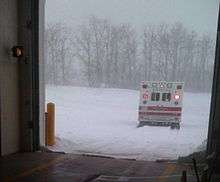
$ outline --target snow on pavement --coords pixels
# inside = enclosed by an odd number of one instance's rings
[[[184,101],[183,116],[180,130],[172,130],[168,127],[158,127],[148,126],[137,128],[138,109],[139,97],[139,91],[122,89],[109,89],[97,88],[75,87],[47,86],[46,91],[46,102],[54,102],[56,105],[56,132],[57,140],[56,145],[51,149],[71,153],[90,153],[117,157],[122,158],[128,158],[141,160],[174,159],[180,156],[187,155],[196,150],[199,145],[205,140],[207,136],[210,98],[210,94],[200,93],[184,93]]]

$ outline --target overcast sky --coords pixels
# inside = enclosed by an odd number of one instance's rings
[[[220,0],[46,0],[46,23],[57,22],[64,22],[70,26],[75,26],[78,24],[80,24],[88,18],[88,16],[94,15],[103,18],[107,18],[116,23],[130,23],[139,29],[145,24],[153,23],[154,24],[158,24],[164,22],[166,23],[181,22],[189,29],[197,31],[201,33],[216,32],[217,24],[218,5]]]

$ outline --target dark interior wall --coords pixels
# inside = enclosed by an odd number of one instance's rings
[[[19,108],[19,83],[18,85],[19,80],[18,75],[19,75],[18,70],[19,65],[17,60],[11,56],[10,50],[12,46],[17,45],[18,37],[17,38],[18,33],[17,26],[18,26],[17,11],[17,0],[1,0],[0,3],[0,103],[1,111],[0,115],[1,131],[1,155],[12,153],[19,151],[20,121]]]
[[[20,100],[20,115],[21,123],[20,127],[21,135],[20,133],[21,140],[20,145],[21,151],[32,151],[33,147],[32,145],[33,141],[33,112],[32,114],[33,108],[33,101],[32,97],[33,93],[32,84],[32,35],[33,27],[32,29],[31,8],[31,4],[32,0],[26,1],[28,0],[17,0],[19,1],[18,6],[18,45],[22,46],[24,50],[24,54],[22,58],[20,58],[19,63],[19,80],[20,96],[19,94]]]
[[[13,153],[20,151],[34,151],[39,149],[39,144],[44,145],[44,69],[43,71],[44,66],[43,62],[44,58],[43,52],[44,52],[43,42],[44,28],[44,8],[45,0],[0,0],[0,118],[1,154],[3,155]],[[24,54],[22,58],[17,59],[12,56],[11,48],[16,45],[23,46],[24,50]]]
[[[44,105],[45,107],[45,91],[44,72],[44,63],[45,57],[44,50],[44,35],[45,9],[45,4],[46,0],[39,0],[39,33],[38,31],[39,37],[39,55],[38,59],[39,59],[38,63],[39,69],[39,106],[40,104],[39,113],[39,129],[40,145],[43,146],[45,145],[45,122],[44,116],[45,110]]]
[[[44,34],[44,8],[45,0],[19,0],[18,9],[19,9],[18,16],[18,25],[19,23],[18,32],[18,44],[24,46],[24,55],[21,61],[19,69],[20,77],[20,98],[22,98],[20,102],[21,112],[21,139],[22,137],[21,147],[22,151],[34,151],[39,149],[40,144],[44,145],[44,83],[44,72],[43,68],[44,66],[43,62],[44,58],[43,54],[44,50],[43,44]]]
[[[220,160],[215,160],[218,159],[220,156],[220,111],[219,113],[220,109],[220,11],[219,13],[218,24],[217,33],[216,50],[215,57],[214,76],[213,81],[212,96],[211,100],[210,119],[209,125],[208,138],[207,151],[208,155],[212,155],[212,160],[211,158],[210,164],[214,164],[213,160],[216,161],[218,161],[219,165],[218,167],[220,170]]]

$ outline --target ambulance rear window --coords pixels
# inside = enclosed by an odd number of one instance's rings
[[[169,102],[171,99],[171,93],[163,93],[162,96],[162,101]]]
[[[160,99],[160,93],[158,93],[152,92],[151,97],[151,101],[159,101]]]

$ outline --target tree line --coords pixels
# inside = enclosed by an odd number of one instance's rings
[[[46,64],[45,77],[47,84],[96,87],[115,88],[138,89],[141,81],[145,80],[150,81],[180,81],[185,83],[185,90],[196,92],[206,92],[210,91],[212,83],[214,55],[214,48],[215,42],[212,35],[206,34],[202,35],[194,31],[190,31],[184,27],[181,23],[153,25],[146,25],[142,31],[137,31],[131,24],[116,24],[112,23],[108,20],[95,17],[91,17],[85,22],[74,29],[62,24],[51,24],[46,27],[45,36],[45,47],[46,51],[45,60]]]

